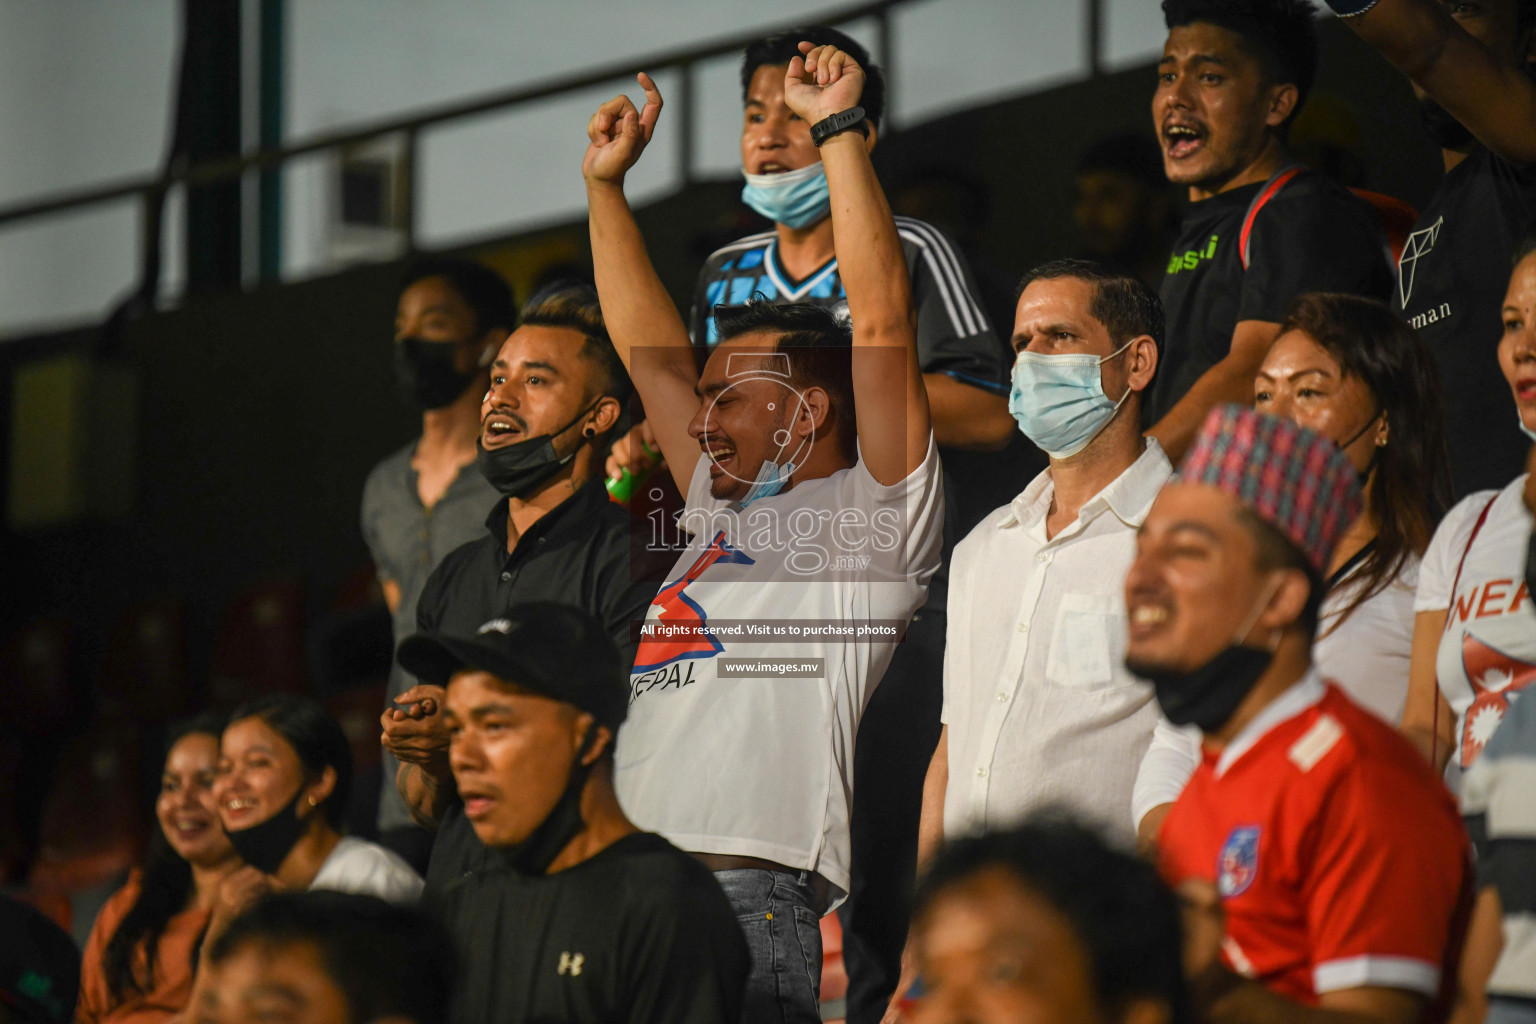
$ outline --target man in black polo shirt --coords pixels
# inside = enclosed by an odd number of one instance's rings
[[[640,831],[626,817],[613,788],[612,743],[628,711],[627,667],[605,624],[568,606],[548,602],[520,605],[470,631],[417,634],[400,645],[399,659],[415,676],[446,687],[451,767],[462,801],[450,814],[468,821],[489,852],[485,868],[458,879],[437,894],[439,911],[464,954],[453,1018],[465,1022],[617,1022],[727,1024],[739,1018],[748,964],[746,941],[725,895],[707,868],[657,835]]]
[[[554,600],[580,609],[598,618],[620,649],[632,655],[631,622],[642,622],[657,585],[644,572],[644,562],[632,563],[630,520],[627,511],[609,502],[601,478],[604,439],[619,420],[630,382],[608,338],[595,292],[582,285],[557,285],[534,296],[521,312],[521,324],[497,353],[481,412],[479,469],[504,497],[490,512],[484,535],[449,554],[426,583],[416,609],[419,630],[469,633],[515,604],[531,600]],[[413,814],[425,825],[435,824],[453,800],[440,688],[421,685],[402,696],[416,705],[408,712],[384,713],[385,745],[405,763],[396,781]],[[480,862],[484,852],[463,820],[438,830],[428,874],[429,883],[453,878]]]
[[[1306,291],[1348,292],[1385,299],[1392,282],[1381,218],[1368,204],[1321,175],[1304,171],[1285,177],[1294,164],[1284,141],[1314,79],[1317,55],[1313,8],[1304,0],[1164,0],[1168,34],[1151,108],[1169,181],[1188,187],[1190,201],[1160,290],[1167,316],[1167,346],[1149,404],[1151,432],[1177,463],[1211,407],[1223,402],[1251,403],[1254,376],[1275,337],[1289,302]]]
[[[1457,495],[1504,486],[1519,473],[1528,443],[1520,434],[1515,403],[1498,367],[1495,350],[1502,333],[1501,308],[1512,255],[1536,218],[1536,83],[1532,77],[1536,3],[1531,0],[1481,0],[1477,3],[1447,3],[1434,0],[1327,0],[1351,28],[1412,80],[1426,130],[1441,148],[1446,174],[1408,239],[1399,262],[1393,305],[1421,336],[1438,360],[1445,396],[1449,447]]]

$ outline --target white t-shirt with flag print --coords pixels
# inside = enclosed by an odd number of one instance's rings
[[[939,564],[943,517],[942,478],[937,452],[931,443],[922,465],[891,487],[876,482],[862,463],[754,502],[747,510],[709,496],[709,458],[699,459],[679,524],[692,538],[648,612],[631,680],[631,704],[615,748],[615,784],[630,820],[688,852],[751,856],[818,873],[844,892],[848,890],[854,741],[860,716],[895,649],[896,636],[926,599],[927,582]]]
[[[1437,650],[1437,684],[1455,715],[1456,741],[1451,780],[1472,766],[1520,691],[1536,680],[1536,614],[1523,572],[1533,521],[1521,498],[1526,479],[1523,474],[1502,490],[1477,492],[1462,500],[1446,515],[1431,541],[1421,567],[1415,612],[1447,610],[1446,626]],[[1486,508],[1487,514],[1473,539],[1474,526]]]

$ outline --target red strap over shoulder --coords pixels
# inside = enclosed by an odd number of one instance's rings
[[[1298,165],[1292,165],[1275,174],[1250,204],[1245,215],[1240,232],[1239,243],[1241,262],[1245,272],[1249,266],[1249,241],[1252,228],[1259,210],[1304,169]]]

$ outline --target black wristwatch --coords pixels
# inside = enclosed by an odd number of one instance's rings
[[[810,133],[813,144],[818,148],[829,138],[844,131],[857,127],[866,139],[870,136],[865,110],[861,107],[855,106],[830,116],[811,126]]]

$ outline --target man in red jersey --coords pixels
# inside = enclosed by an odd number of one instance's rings
[[[1467,840],[1451,797],[1424,760],[1398,735],[1317,675],[1309,655],[1324,587],[1321,576],[1337,537],[1358,513],[1361,499],[1354,471],[1331,441],[1289,422],[1229,404],[1212,410],[1177,478],[1161,491],[1138,534],[1136,558],[1127,576],[1128,668],[1152,681],[1164,712],[1175,725],[1195,724],[1203,731],[1204,760],[1172,809],[1159,834],[1158,855],[1164,876],[1187,900],[1186,968],[1203,1018],[1246,1024],[1281,1020],[1303,1024],[1402,1024],[1443,1020],[1470,892]]]

